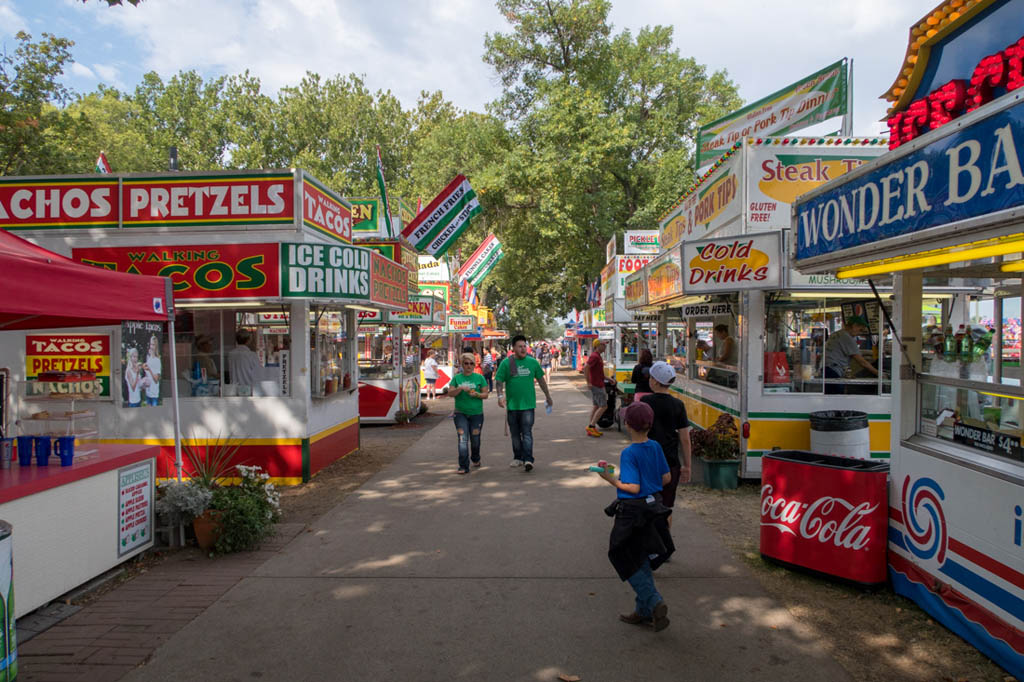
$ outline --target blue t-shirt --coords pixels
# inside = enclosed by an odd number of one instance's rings
[[[632,494],[618,489],[618,497],[626,499],[642,498],[662,490],[662,477],[665,473],[669,473],[669,468],[661,447],[655,440],[647,440],[646,442],[629,444],[621,453],[619,478],[623,483],[632,484],[640,483],[640,493]]]

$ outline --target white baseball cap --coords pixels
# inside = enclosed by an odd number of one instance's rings
[[[650,377],[654,379],[659,383],[664,385],[668,385],[672,383],[676,377],[676,373],[672,366],[664,361],[658,361],[653,363],[650,369]]]

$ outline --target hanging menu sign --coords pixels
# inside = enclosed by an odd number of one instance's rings
[[[118,470],[118,558],[150,543],[152,538],[153,465],[152,459]]]

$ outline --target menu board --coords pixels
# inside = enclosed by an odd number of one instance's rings
[[[153,466],[152,459],[118,470],[118,557],[123,556],[149,543],[152,539],[153,501]]]

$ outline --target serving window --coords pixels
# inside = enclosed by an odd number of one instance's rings
[[[311,360],[311,393],[313,398],[322,398],[353,386],[352,363],[345,353],[345,342],[347,338],[346,319],[345,313],[341,308],[315,307],[309,311],[309,337]]]
[[[740,354],[737,311],[738,307],[738,294],[729,295],[713,297],[707,304],[708,316],[694,316],[689,322],[694,349],[692,357],[688,363],[690,378],[733,389],[739,388]],[[688,309],[684,305],[684,313]]]
[[[890,393],[891,384],[886,375],[891,367],[891,340],[877,303],[870,294],[837,295],[824,292],[773,292],[766,295],[765,308],[763,390],[765,394],[797,393],[878,395]]]

